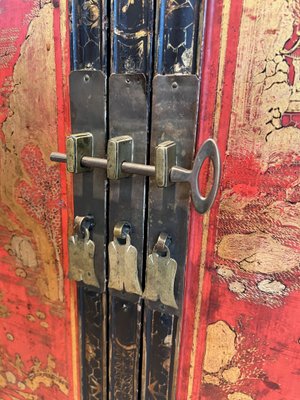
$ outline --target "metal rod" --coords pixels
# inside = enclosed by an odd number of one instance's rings
[[[192,199],[196,210],[200,213],[204,213],[210,208],[214,201],[219,187],[221,171],[221,164],[219,151],[216,143],[211,139],[207,139],[198,151],[195,158],[192,171],[175,165],[168,172],[170,176],[170,181],[174,183],[179,182],[187,182],[191,185]],[[214,169],[214,183],[209,193],[206,197],[202,197],[199,187],[199,176],[203,163],[208,158],[212,160]],[[156,176],[155,166],[128,162],[123,162],[121,166],[122,172],[146,176]],[[85,167],[98,168],[107,169],[108,160],[106,159],[85,156],[81,160],[81,165]],[[54,152],[50,156],[50,161],[65,163],[67,162],[67,158],[66,154]]]
[[[178,182],[189,182],[191,178],[192,174],[192,170],[188,170],[184,168],[177,166],[175,166],[171,168],[170,173],[170,178],[171,182],[175,183]]]
[[[67,162],[67,158],[66,154],[57,152],[52,152],[50,155],[50,160],[56,162],[66,163]]]
[[[107,169],[107,159],[98,158],[85,156],[81,159],[81,162],[80,162],[82,166],[92,168],[96,168]]]
[[[122,168],[122,172],[124,172],[132,174],[136,174],[146,176],[155,176],[155,166],[149,165],[139,164],[137,163],[123,162],[121,168]]]
[[[128,162],[122,162],[122,172],[124,172],[132,174],[136,174],[146,176],[155,176],[155,166]],[[107,159],[98,158],[94,157],[90,157],[84,156],[81,160],[81,165],[85,167],[107,169]],[[56,152],[52,152],[50,156],[50,160],[56,162],[67,163],[67,158],[66,154]]]

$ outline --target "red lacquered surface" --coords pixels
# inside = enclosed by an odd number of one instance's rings
[[[0,159],[0,178],[1,182],[0,203],[1,207],[0,220],[0,399],[25,399],[29,400],[50,399],[78,399],[78,365],[76,343],[76,323],[75,288],[66,280],[67,266],[67,247],[65,241],[68,235],[68,201],[64,169],[50,163],[49,155],[52,150],[64,150],[65,134],[69,132],[68,95],[69,53],[67,25],[67,2],[5,0],[1,2],[0,25],[0,89],[1,117],[0,138],[1,142]]]
[[[291,76],[299,65],[294,57],[293,67],[285,50],[289,48],[295,27],[299,24],[300,12],[298,2],[235,1],[208,1],[207,10],[207,28],[205,37],[199,127],[199,144],[208,136],[216,137],[222,154],[223,173],[219,197],[209,215],[201,218],[192,211],[182,339],[177,398],[224,400],[278,399],[297,400],[300,392],[299,369],[300,348],[299,341],[300,325],[298,316],[300,305],[299,282],[299,173],[299,130],[296,124],[287,124],[286,118],[292,107],[294,111],[293,121],[300,117],[297,109],[299,77]]]

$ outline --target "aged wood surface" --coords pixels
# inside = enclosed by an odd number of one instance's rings
[[[78,399],[75,344],[71,321],[74,317],[75,310],[72,301],[74,287],[65,281],[66,263],[67,212],[66,179],[59,167],[49,163],[49,153],[58,148],[63,149],[64,136],[68,128],[67,77],[69,60],[66,6],[66,1],[4,0],[0,6],[0,101],[1,105],[0,148],[0,300],[0,399],[5,400],[25,399],[29,400],[50,399]]]
[[[299,367],[300,355],[300,292],[299,270],[300,252],[300,211],[299,156],[300,134],[299,128],[300,108],[299,49],[300,3],[295,0],[223,0],[208,1],[201,94],[199,143],[212,134],[217,139],[222,153],[223,175],[219,199],[209,215],[202,218],[192,214],[190,230],[190,250],[187,269],[188,273],[177,398],[221,400],[298,400],[300,391]]]

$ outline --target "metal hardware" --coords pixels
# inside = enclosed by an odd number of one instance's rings
[[[129,236],[131,232],[131,225],[127,222],[120,222],[116,224],[113,231],[114,238],[115,238],[120,242],[118,243],[124,244],[124,240],[125,242],[128,234]]]
[[[132,162],[128,162],[124,161],[121,165],[121,171],[122,173],[142,175],[143,176],[155,176],[155,166],[150,165],[146,165]],[[102,158],[88,157],[84,156],[81,160],[81,165],[90,168],[94,168],[107,169],[108,160]],[[50,160],[55,162],[66,163],[67,159],[66,154],[57,152],[52,152],[50,155]],[[113,166],[114,171],[118,166]]]
[[[86,229],[88,229],[90,233],[91,232],[92,232],[95,226],[95,221],[94,216],[88,215],[86,216],[76,216],[74,219],[74,230],[78,235],[82,235],[82,237],[84,237]]]
[[[129,136],[121,136],[112,138],[108,141],[107,154],[107,177],[110,179],[115,180],[123,178],[130,175],[122,170],[122,166],[123,162],[131,162],[133,154],[133,139]]]
[[[142,292],[138,276],[137,259],[137,249],[131,244],[130,233],[131,228],[128,222],[117,223],[114,229],[114,240],[110,242],[108,247],[109,265],[109,280],[108,287],[122,292],[133,293],[138,295],[142,295]]]
[[[221,167],[220,154],[217,145],[213,139],[207,139],[203,144],[197,153],[194,161],[193,168],[190,172],[185,169],[177,166],[171,168],[170,177],[171,182],[189,182],[191,186],[191,193],[194,206],[197,211],[202,214],[209,210],[214,202],[218,191],[221,174]],[[214,173],[213,184],[209,193],[206,197],[202,197],[199,186],[199,176],[201,168],[206,158],[212,159]]]
[[[192,193],[192,199],[196,210],[202,214],[209,210],[215,199],[219,186],[221,171],[221,165],[218,147],[213,139],[209,139],[205,141],[197,153],[192,170],[189,170],[176,165],[175,154],[176,144],[171,141],[164,142],[156,147],[156,167],[150,165],[146,165],[122,161],[125,156],[131,156],[132,146],[131,138],[127,136],[122,136],[121,140],[111,139],[108,144],[110,161],[88,157],[82,157],[81,161],[81,165],[88,167],[107,168],[108,172],[113,179],[118,179],[124,176],[123,173],[129,173],[147,176],[153,176],[155,173],[157,185],[161,187],[166,187],[173,183],[179,183],[186,182],[190,184]],[[212,160],[214,168],[214,181],[209,194],[205,198],[201,195],[199,187],[199,174],[204,161],[207,157]],[[60,153],[51,153],[50,160],[64,163],[64,155]],[[118,156],[118,149],[120,153]],[[124,151],[122,150],[124,145]]]
[[[74,173],[78,173],[90,171],[91,169],[90,167],[86,167],[81,164],[82,157],[87,156],[93,157],[93,135],[87,131],[86,133],[82,133],[74,134],[70,136],[66,139],[66,156],[67,168],[68,172]]]
[[[106,116],[106,104],[105,99],[106,77],[101,71],[83,70],[70,72],[70,97],[72,132],[76,135],[87,132],[93,136],[92,140],[93,144],[93,155],[98,158],[104,157],[106,149]],[[93,232],[93,241],[95,244],[95,264],[97,267],[95,272],[99,283],[101,292],[105,292],[106,280],[106,256],[105,252],[106,246],[106,190],[107,184],[106,175],[104,171],[100,169],[94,169],[88,173],[75,173],[73,179],[74,205],[74,215],[93,215],[96,223]],[[83,167],[93,168],[93,165],[83,165],[80,161],[80,157],[76,157]],[[87,291],[92,292],[91,287]],[[88,159],[94,160],[93,156]]]
[[[165,255],[166,253],[167,248],[170,246],[172,241],[170,235],[167,234],[163,232],[159,235],[156,245],[155,243],[155,249],[157,253],[161,255]]]
[[[179,185],[171,185],[163,189],[158,187],[156,180],[150,177],[149,184],[148,217],[147,229],[148,233],[147,251],[150,255],[161,232],[167,232],[172,238],[173,244],[168,245],[172,256],[177,262],[176,278],[174,282],[174,295],[178,308],[171,308],[158,301],[145,300],[144,319],[144,355],[143,364],[144,392],[141,397],[145,399],[151,398],[153,392],[149,388],[157,387],[161,399],[175,399],[176,375],[180,334],[181,329],[178,323],[181,319],[188,234],[189,207],[190,203],[188,186],[184,183]],[[170,140],[176,143],[176,164],[189,170],[192,164],[197,126],[198,98],[199,79],[194,75],[156,75],[153,80],[152,93],[151,142],[150,163],[155,163],[156,157],[155,147],[160,143]],[[166,346],[166,336],[169,340]],[[166,370],[165,365],[171,365]]]
[[[176,143],[170,140],[159,144],[156,148],[155,157],[155,162],[156,182],[157,186],[162,187],[169,187],[172,183],[170,179],[170,171],[172,167],[176,165]]]
[[[147,259],[146,274],[146,283],[143,297],[154,302],[160,300],[161,303],[172,308],[178,309],[174,294],[174,287],[177,268],[177,262],[170,257],[170,251],[167,243],[170,243],[170,237],[165,233],[161,233],[155,246],[154,246],[152,254],[149,255]]]
[[[82,282],[88,285],[99,288],[99,283],[95,273],[94,262],[95,248],[95,244],[90,238],[90,229],[94,225],[94,221],[93,217],[77,217],[75,219],[75,225],[74,229],[76,233],[69,238],[68,246],[69,248],[69,278],[78,282]]]
[[[109,350],[108,363],[110,372],[109,377],[109,400],[116,400],[120,398],[135,400],[139,399],[140,367],[142,317],[143,301],[140,295],[110,289],[109,298]],[[109,138],[117,139],[121,136],[130,134],[134,143],[132,150],[132,160],[143,165],[147,162],[148,124],[147,88],[149,88],[145,75],[134,73],[111,74],[109,80]],[[143,280],[144,264],[145,209],[146,205],[146,177],[135,174],[126,179],[111,180],[109,187],[109,226],[114,227],[115,233],[111,229],[108,236],[112,241],[113,235],[118,237],[116,230],[119,225],[118,221],[129,220],[134,229],[130,233],[130,239],[137,251],[137,272],[140,282]],[[140,44],[141,39],[125,39],[122,32],[122,40],[120,35],[116,40],[117,45],[113,50],[115,57],[121,55],[122,63],[127,63],[127,59],[133,61],[129,54],[134,54],[134,60],[142,59],[149,42],[149,35],[143,43],[143,55],[136,52],[137,47],[132,47],[135,40]],[[150,2],[131,4],[129,13],[124,13],[122,4],[116,1],[114,10],[118,9],[120,14],[115,22],[124,28],[128,23],[128,19],[133,17],[132,10],[137,9],[141,12],[145,10],[147,15]],[[124,40],[131,46],[118,47]],[[125,242],[126,237],[118,240],[121,244]],[[133,26],[136,27],[136,19],[133,18]],[[125,25],[120,24],[124,17]],[[112,34],[116,35],[116,29]]]

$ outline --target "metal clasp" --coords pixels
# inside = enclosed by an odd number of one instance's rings
[[[165,233],[161,233],[155,245],[151,254],[147,257],[146,274],[146,282],[143,297],[154,302],[158,301],[167,306],[178,309],[178,306],[175,299],[174,290],[175,281],[177,269],[177,262],[170,257],[170,252],[169,247],[171,243],[171,239],[169,235]]]
[[[114,228],[114,239],[110,242],[108,247],[109,263],[109,279],[108,286],[110,289],[114,289],[121,292],[133,293],[138,295],[142,295],[142,291],[138,276],[137,255],[137,250],[131,243],[130,233],[131,231],[131,225],[127,222],[118,222]]]
[[[113,179],[118,179],[129,176],[129,174],[136,174],[146,176],[155,176],[158,187],[168,187],[170,184],[187,182],[191,185],[192,198],[195,208],[201,214],[209,210],[215,200],[219,186],[221,173],[221,164],[219,151],[217,145],[213,139],[209,139],[205,141],[197,153],[194,161],[193,168],[189,170],[176,165],[176,143],[168,141],[159,144],[156,148],[156,157],[155,166],[132,163],[133,142],[130,136],[117,137],[109,140],[107,159],[95,158],[89,155],[93,153],[92,135],[88,133],[73,135],[67,139],[67,156],[60,153],[51,153],[50,160],[60,162],[67,162],[68,171],[77,173],[85,171],[88,168],[98,168],[107,169],[108,178]],[[199,175],[203,164],[206,157],[212,160],[214,168],[214,179],[212,187],[209,193],[206,197],[201,196],[199,185]]]
[[[94,226],[94,218],[91,216],[77,216],[75,219],[74,234],[69,239],[68,245],[69,249],[69,278],[78,282],[82,282],[88,285],[100,288],[99,283],[95,271],[94,259],[95,251],[95,245],[90,237],[90,233]]]

